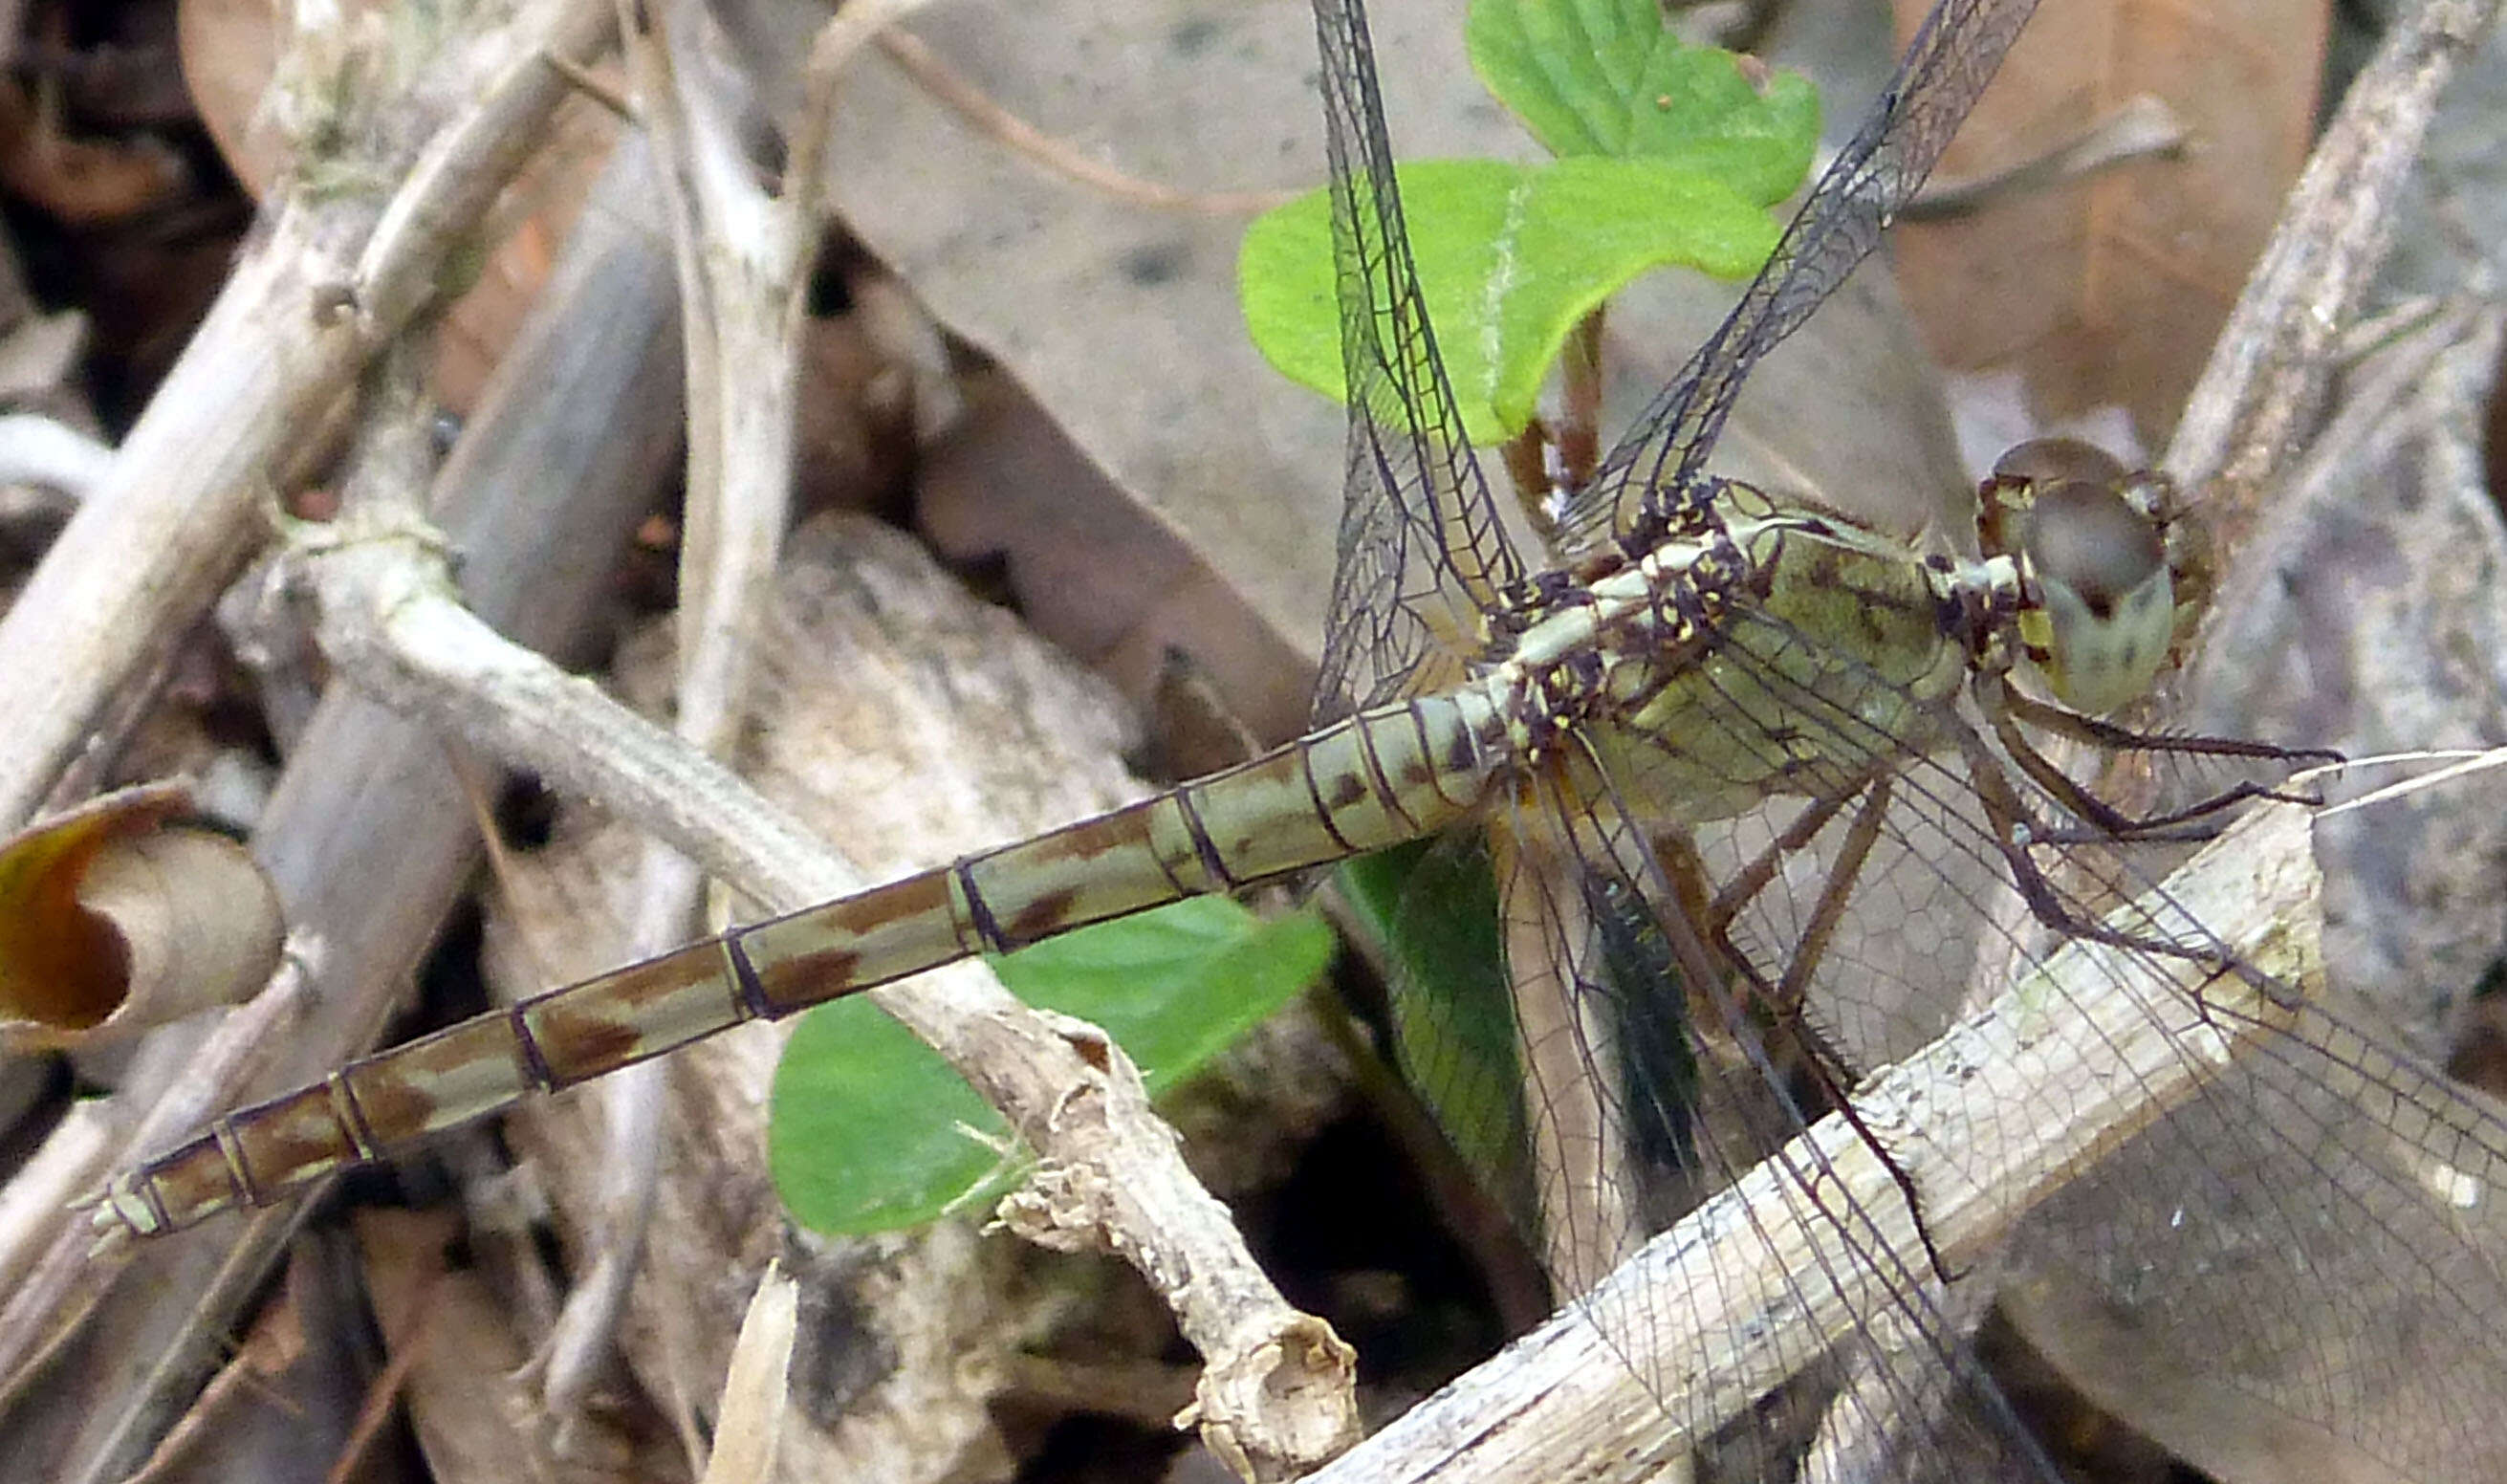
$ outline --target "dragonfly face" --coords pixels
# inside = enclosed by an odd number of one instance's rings
[[[2092,716],[2112,712],[2145,693],[2168,656],[2177,618],[2159,477],[2129,475],[2106,452],[2071,439],[2049,439],[2023,444],[2004,455],[1980,490],[1980,530],[1988,556],[2006,551],[2016,560],[2021,585],[2020,633],[2029,665],[2056,702]]]

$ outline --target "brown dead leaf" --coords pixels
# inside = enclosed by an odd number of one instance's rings
[[[1186,654],[1231,717],[1261,740],[1274,742],[1302,730],[1308,707],[1311,662],[1270,626],[1247,621],[1243,596],[1194,551],[1190,538],[1127,496],[1055,422],[1051,414],[1006,377],[983,375],[966,386],[967,416],[931,454],[924,475],[920,511],[926,537],[953,561],[1004,560],[1027,620],[1137,698],[1153,696],[1172,654]]]
[[[2050,421],[2109,404],[2126,408],[2147,447],[2162,445],[2303,163],[2311,138],[2329,10],[2321,0],[2247,0],[2190,6],[2166,0],[2046,0],[1944,161],[1940,178],[1969,180],[2021,163],[2071,140],[2140,93],[2158,96],[2185,127],[2188,142],[2174,157],[2138,160],[2076,181],[2004,199],[1951,222],[1907,225],[1894,235],[1897,269],[1919,322],[1944,366],[1961,371],[2020,371],[2038,417]],[[1929,7],[1918,0],[1899,0],[1901,26],[1910,29]]]
[[[0,81],[0,186],[64,224],[76,226],[121,221],[164,200],[182,187],[186,176],[178,158],[168,149],[142,134],[124,140],[73,139],[60,131],[58,119],[14,81]]]

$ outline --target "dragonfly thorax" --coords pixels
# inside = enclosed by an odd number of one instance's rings
[[[1720,620],[1738,602],[1754,600],[1763,592],[1762,572],[1728,532],[1716,529],[1701,540],[1666,540],[1638,560],[1544,572],[1523,583],[1512,621],[1499,627],[1512,633],[1511,647],[1489,679],[1509,718],[1511,744],[1519,760],[1538,764],[1578,728],[1604,724],[1646,702],[1663,683],[1711,646]]]
[[[1692,823],[1730,815],[1771,792],[1823,797],[1896,756],[1931,749],[1955,696],[1973,674],[2026,670],[2060,704],[2091,714],[2113,709],[2144,691],[2168,653],[2174,607],[2161,508],[2112,458],[2086,444],[2048,442],[2015,450],[1980,490],[1980,559],[1951,560],[1826,509],[1723,480],[1681,530],[1641,551],[1622,547],[1520,581],[1482,659],[1481,695],[1506,723],[1508,748],[1519,768],[1561,757],[1580,768],[1592,762],[1645,814]]]
[[[1909,746],[1924,751],[1939,725],[1934,713],[1965,681],[1979,638],[2007,627],[2017,586],[2011,562],[1936,566],[1901,541],[1826,511],[1729,483],[1718,489],[1713,524],[1701,523],[1635,557],[1577,572],[1501,668],[1516,755],[1531,762],[1568,742],[1642,815],[1692,823],[1732,815],[1772,792],[1822,796]]]

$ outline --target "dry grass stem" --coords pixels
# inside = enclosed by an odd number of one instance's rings
[[[498,84],[454,109],[435,97],[370,97],[356,101],[398,122],[444,116],[444,127],[413,149],[426,166],[407,191],[391,195],[309,186],[291,191],[121,448],[109,475],[77,512],[0,622],[0,650],[13,656],[0,687],[14,723],[0,754],[0,821],[22,822],[86,749],[115,744],[97,727],[180,633],[197,623],[265,532],[260,501],[358,368],[429,299],[448,251],[542,133],[548,114],[567,92],[562,78],[535,59],[542,50],[581,54],[599,41],[606,13],[587,0],[545,4],[498,39],[509,49],[498,62],[471,55]],[[339,179],[395,179],[408,163],[386,159],[354,162]]]

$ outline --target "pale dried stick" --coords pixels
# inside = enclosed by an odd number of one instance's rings
[[[788,1371],[798,1330],[799,1285],[776,1264],[770,1264],[760,1281],[745,1317],[717,1408],[719,1443],[704,1475],[704,1484],[761,1484],[773,1477],[783,1415],[788,1404]]]
[[[773,577],[789,510],[802,309],[818,234],[805,201],[773,199],[745,159],[736,129],[736,102],[714,96],[706,68],[676,66],[667,11],[621,7],[621,38],[659,162],[678,271],[688,407],[688,473],[680,570],[674,731],[691,748],[726,760],[738,738],[753,681],[749,640]],[[561,1453],[584,1396],[609,1353],[652,1216],[660,1181],[665,1068],[657,1061],[629,1068],[600,1084],[608,1140],[600,1229],[585,1277],[572,1289],[536,1365],[543,1397],[559,1422]],[[659,956],[698,933],[704,877],[665,842],[647,836],[637,867],[632,958]],[[680,6],[677,17],[701,24],[695,8]]]
[[[600,600],[614,555],[646,510],[677,447],[678,369],[668,270],[657,241],[632,220],[653,191],[633,140],[601,179],[541,300],[522,328],[438,480],[437,514],[464,554],[462,584],[472,603],[505,632],[553,653],[570,650]],[[325,948],[309,1013],[294,1033],[271,1041],[272,1066],[253,1079],[246,1101],[318,1075],[370,1046],[468,875],[478,841],[444,763],[445,742],[342,686],[331,687],[296,744],[252,840],[297,929],[318,935]],[[255,1218],[143,1247],[89,1328],[99,1338],[49,1367],[27,1403],[0,1420],[0,1478],[15,1484],[10,1459],[47,1459],[46,1484],[71,1476],[116,1477],[131,1469],[217,1356],[258,1265],[271,1261],[286,1222]],[[205,1028],[183,1025],[157,1033],[146,1060],[172,1072],[188,1071]],[[143,1103],[158,1096],[165,1082],[133,1075],[115,1096]],[[129,1357],[169,1359],[142,1369]]]
[[[569,89],[540,54],[588,53],[606,31],[606,8],[593,0],[547,0],[503,31],[435,59],[373,56],[361,30],[337,46],[331,70],[309,62],[296,71],[340,136],[373,146],[356,157],[308,162],[115,457],[111,471],[70,521],[0,623],[0,706],[13,720],[0,748],[0,823],[27,819],[85,749],[114,745],[94,728],[172,639],[198,622],[243,558],[267,535],[259,503],[366,359],[433,297],[449,252],[545,134],[545,121]],[[396,94],[371,97],[360,85],[373,76],[408,80]],[[364,183],[406,179],[409,185],[388,195]]]
[[[1129,1058],[1092,1028],[1022,1006],[978,963],[963,963],[869,995],[939,1053],[1008,1119],[1042,1161],[1027,1188],[1004,1205],[1007,1220],[1031,1240],[1102,1248],[1122,1256],[1149,1279],[1208,1361],[1194,1417],[1205,1436],[1254,1478],[1288,1477],[1331,1455],[1356,1435],[1349,1351],[1326,1327],[1290,1308],[1258,1270],[1227,1214],[1183,1167],[1173,1133],[1151,1110]],[[723,769],[579,679],[495,634],[458,603],[433,543],[401,529],[361,532],[310,561],[324,648],[362,690],[514,764],[529,767],[561,791],[591,797],[660,834],[708,871],[775,910],[792,910],[864,886],[860,874]]]
[[[2200,515],[2224,549],[2239,545],[2267,497],[2310,437],[2337,364],[2335,353],[2387,247],[2398,205],[2438,99],[2456,65],[2495,24],[2499,8],[2495,0],[2432,0],[2403,10],[2367,68],[2357,77],[2316,146],[2188,402],[2163,465],[2186,489],[2200,492]]]

